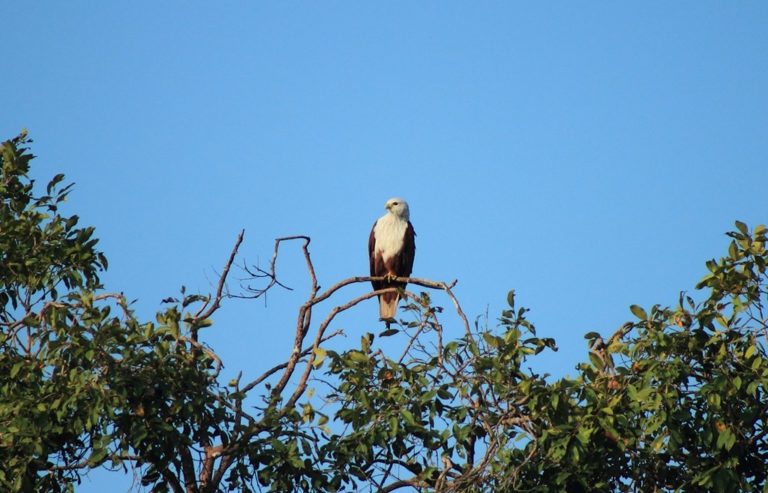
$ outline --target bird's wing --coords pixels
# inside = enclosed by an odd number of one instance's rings
[[[374,223],[369,236],[368,247],[369,259],[370,271],[370,275],[373,276],[377,275],[375,267],[375,243],[376,243],[374,231],[375,231],[376,221]]]
[[[415,245],[415,238],[416,234],[412,225],[409,220],[407,229],[406,229],[403,243],[403,247],[400,254],[400,268],[399,275],[405,277],[409,277],[412,271],[415,255],[416,246]]]

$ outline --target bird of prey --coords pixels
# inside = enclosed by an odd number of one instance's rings
[[[393,282],[388,278],[401,277],[409,277],[411,273],[415,255],[415,231],[409,219],[409,206],[405,200],[398,198],[390,198],[385,205],[386,213],[374,223],[369,238],[368,246],[370,266],[370,276],[375,277],[387,277],[386,281],[372,281],[373,289],[378,290],[391,287],[404,289],[407,284],[400,282]],[[399,292],[390,292],[379,295],[379,303],[380,319],[388,324],[395,321],[395,316],[400,296]]]

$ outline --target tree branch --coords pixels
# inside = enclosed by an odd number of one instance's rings
[[[377,493],[389,493],[397,490],[403,488],[409,488],[407,487],[416,488],[425,487],[429,486],[424,482],[416,477],[406,480],[400,480],[389,484],[379,489]]]
[[[288,362],[277,365],[264,373],[241,389],[242,394],[248,392],[261,383],[270,376],[286,367]],[[343,330],[338,330],[322,338],[321,343],[325,342],[338,335],[342,334]],[[300,357],[305,357],[313,351],[314,345],[303,350]]]
[[[266,270],[254,265],[256,272],[251,271],[244,263],[243,269],[254,278],[268,278],[269,282],[266,287],[257,289],[246,287],[246,289],[254,294],[250,296],[237,296],[239,297],[255,299],[260,297],[270,290],[273,286],[278,285],[289,290],[293,289],[281,283],[277,280],[276,269],[276,265],[279,252],[280,244],[285,241],[290,241],[300,239],[305,241],[302,248],[305,258],[307,262],[311,280],[313,284],[313,289],[316,285],[316,278],[309,254],[308,247],[311,241],[310,237],[302,235],[296,235],[292,236],[281,237],[275,239],[274,248],[269,270]]]
[[[234,246],[220,276],[215,296],[212,304],[205,303],[198,311],[193,318],[195,321],[204,320],[208,318],[219,308],[228,274],[233,263],[244,236],[244,230],[242,229],[237,238]],[[194,340],[197,340],[197,331],[195,328],[192,335]]]

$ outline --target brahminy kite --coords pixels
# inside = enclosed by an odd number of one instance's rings
[[[391,198],[385,203],[385,208],[388,212],[375,222],[370,234],[368,246],[371,276],[391,278],[398,277],[409,277],[412,271],[415,254],[415,231],[409,220],[409,206],[405,200],[398,198]],[[398,303],[400,298],[399,292],[388,292],[378,296],[379,300],[380,319],[388,324],[394,321]],[[372,281],[373,289],[377,290],[393,287],[404,289],[407,283],[386,281]]]

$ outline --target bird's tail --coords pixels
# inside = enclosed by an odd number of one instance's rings
[[[390,292],[379,295],[380,311],[380,320],[388,322],[394,322],[400,295],[396,292]]]

